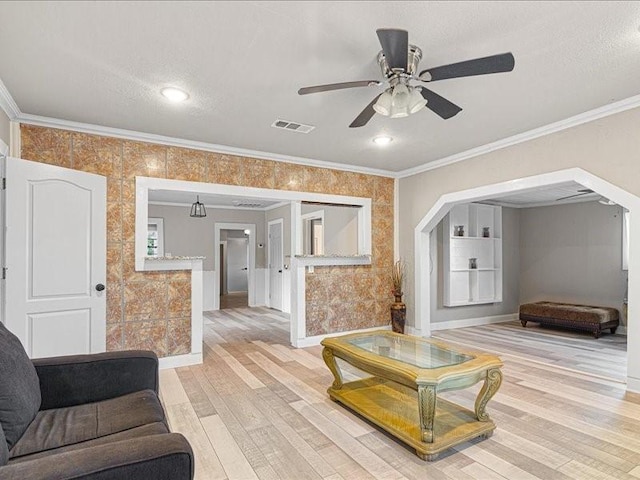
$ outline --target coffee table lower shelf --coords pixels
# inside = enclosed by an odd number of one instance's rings
[[[441,398],[437,398],[436,414],[434,424],[434,440],[431,444],[421,440],[417,391],[388,380],[376,377],[370,378],[344,383],[340,389],[329,388],[328,392],[332,400],[339,402],[356,412],[415,449],[418,456],[424,460],[435,460],[440,452],[459,444],[478,437],[490,437],[496,427],[492,421],[478,421],[473,411]]]

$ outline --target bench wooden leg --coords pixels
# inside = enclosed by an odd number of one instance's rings
[[[617,327],[612,327],[610,330],[611,334],[615,334],[615,333],[617,329]]]
[[[525,326],[526,328],[527,320],[521,320],[521,323],[524,328]]]
[[[593,332],[595,340],[596,339],[599,339],[601,332],[600,330],[597,330]]]

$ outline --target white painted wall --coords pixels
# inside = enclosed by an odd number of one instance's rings
[[[606,206],[594,201],[564,205],[522,209],[520,216],[520,299],[522,303],[545,300],[614,307],[621,311],[627,285],[627,272],[622,270],[622,208],[618,206]]]
[[[214,310],[215,306],[214,298],[214,283],[216,279],[216,272],[212,270],[207,271],[203,271],[203,311],[209,311]]]
[[[247,223],[256,225],[256,268],[264,268],[266,260],[265,248],[257,248],[258,244],[266,242],[265,212],[259,210],[207,209],[207,217],[201,218],[190,218],[189,213],[189,206],[180,207],[150,204],[149,209],[149,217],[160,217],[164,219],[165,241],[165,252],[169,252],[174,255],[205,256],[204,265],[204,271],[214,270],[214,223]]]

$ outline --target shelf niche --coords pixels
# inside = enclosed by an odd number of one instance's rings
[[[501,207],[475,203],[455,205],[444,219],[443,259],[444,277],[444,306],[451,307],[480,304],[497,303],[502,301],[502,214]],[[475,265],[472,265],[472,258],[476,258]]]

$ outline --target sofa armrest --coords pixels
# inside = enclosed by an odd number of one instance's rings
[[[0,468],[0,477],[4,480],[22,480],[27,479],[50,480],[119,480],[123,479],[134,480],[192,480],[194,475],[194,461],[192,449],[187,441],[181,434],[169,433],[137,438],[76,450],[9,464]]]
[[[158,391],[158,357],[151,351],[123,351],[86,355],[77,355],[37,359],[33,360],[40,382],[42,401],[41,410],[65,407],[100,401],[147,389]]]

